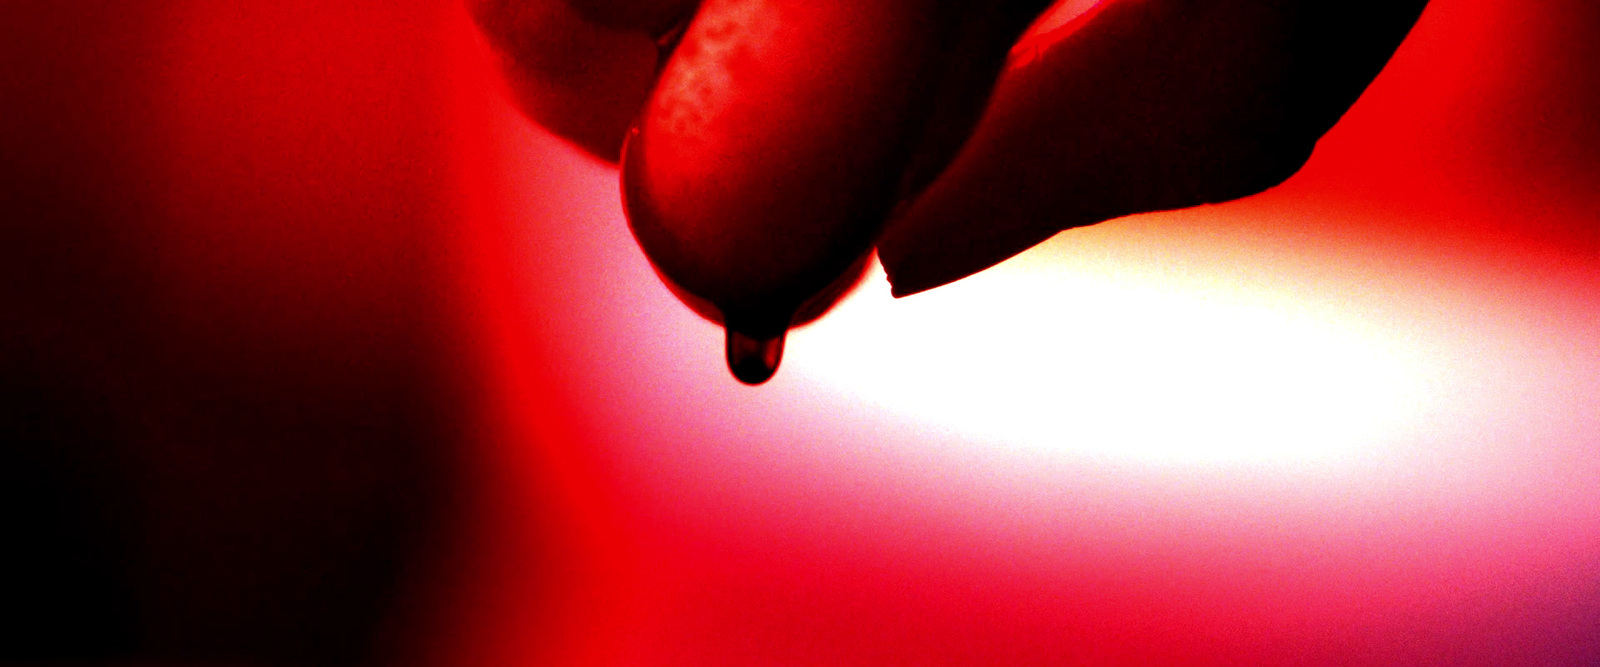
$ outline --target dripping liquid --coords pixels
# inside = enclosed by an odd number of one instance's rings
[[[752,335],[730,326],[726,328],[726,355],[728,367],[737,380],[748,385],[759,385],[770,379],[775,373],[781,361],[787,331],[781,331],[775,335],[767,336]]]

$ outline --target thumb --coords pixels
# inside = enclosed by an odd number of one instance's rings
[[[1063,28],[1035,37],[1016,51],[975,131],[947,168],[886,229],[877,248],[897,297],[949,283],[992,266],[1064,230],[1130,214],[1232,200],[1273,187],[1301,168],[1315,144],[1377,75],[1421,13],[1427,0],[1359,0],[1335,3],[1316,0],[1107,0]]]

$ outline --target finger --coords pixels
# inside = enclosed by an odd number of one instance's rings
[[[994,265],[1066,229],[1129,214],[1225,201],[1256,193],[1282,182],[1303,164],[1315,144],[1371,82],[1416,20],[1427,0],[1364,0],[1338,3],[1247,0],[1108,0],[1034,47],[1035,57],[1016,58],[1001,78],[980,124],[952,162],[885,232],[877,247],[897,297],[951,282]]]
[[[471,13],[496,52],[518,106],[533,121],[600,158],[615,162],[619,157],[622,140],[654,86],[658,62],[657,35],[693,9],[693,0],[468,0]]]
[[[706,0],[672,59],[627,148],[622,177],[629,221],[640,244],[659,271],[687,291],[714,303],[725,317],[768,337],[783,331],[800,302],[823,287],[865,252],[891,200],[925,63],[934,50],[934,24],[921,16],[926,0],[874,0],[857,3],[805,0]]]
[[[707,0],[697,13],[628,144],[622,175],[629,221],[643,249],[664,276],[715,305],[727,317],[768,336],[782,331],[802,303],[835,280],[866,253],[899,192],[912,147],[926,142],[925,127],[961,125],[962,108],[929,102],[946,97],[983,99],[1011,43],[1027,22],[1026,1],[978,2],[971,0]],[[945,86],[950,63],[969,63],[951,54],[951,45],[992,66],[964,69],[959,85]],[[950,114],[930,113],[929,106],[954,108]]]
[[[1080,2],[1084,0],[993,0],[967,3],[959,8],[960,16],[939,40],[939,62],[929,90],[924,92],[918,121],[921,125],[901,178],[900,199],[907,198],[926,187],[954,157],[980,118],[1012,46],[1029,25],[1053,4]]]

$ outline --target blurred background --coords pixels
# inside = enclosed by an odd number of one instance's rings
[[[739,386],[722,367],[720,330],[681,307],[655,279],[622,221],[615,172],[519,118],[484,46],[457,2],[180,2],[0,4],[0,617],[0,664],[587,665],[1294,663],[1582,663],[1600,659],[1600,118],[1600,8],[1586,1],[1435,0],[1388,69],[1288,184],[1248,200],[1076,229],[979,277],[896,302],[878,270],[830,316],[794,333],[779,377],[760,389]]]

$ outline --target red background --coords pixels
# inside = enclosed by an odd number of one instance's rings
[[[828,319],[796,333],[780,377],[761,389],[738,386],[720,365],[718,331],[680,307],[650,273],[621,220],[614,172],[519,119],[461,8],[452,2],[12,3],[1,9],[0,284],[5,551],[0,659],[255,664],[881,664],[1586,662],[1600,649],[1600,131],[1600,10],[1585,1],[1435,0],[1390,66],[1290,183],[1247,201],[1075,230],[981,277],[895,303],[879,273]],[[1059,301],[1044,329],[1004,305]]]

